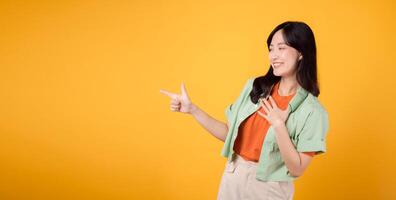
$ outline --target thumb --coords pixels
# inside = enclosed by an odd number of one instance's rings
[[[288,116],[291,110],[289,105],[284,111],[285,115]]]
[[[291,109],[290,105],[288,105],[286,111],[288,114],[291,110]]]
[[[181,87],[182,96],[187,96],[188,97],[187,91],[185,86],[184,82],[182,82]]]

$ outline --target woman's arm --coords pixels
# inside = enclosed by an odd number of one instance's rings
[[[191,109],[190,113],[202,127],[203,127],[210,133],[215,137],[224,142],[228,132],[228,126],[227,124],[217,120],[212,117],[205,112],[193,103]]]
[[[285,122],[287,118],[289,112],[289,108],[286,110],[280,110],[271,96],[269,98],[271,105],[267,99],[263,99],[260,103],[264,109],[266,113],[265,115],[259,111],[257,113],[269,121],[273,127],[276,133],[276,138],[281,154],[283,160],[291,175],[296,177],[301,176],[309,164],[312,159],[312,157],[303,153],[298,152],[289,137],[289,134]]]
[[[289,137],[289,134],[286,126],[285,123],[279,123],[273,125],[274,129],[276,133],[276,138],[281,154],[282,157],[291,175],[297,177],[302,175],[305,170],[308,166],[312,159],[312,157],[303,153],[298,152],[291,141]]]
[[[181,94],[177,94],[161,89],[160,92],[166,95],[171,98],[171,102],[170,107],[171,111],[185,113],[190,114],[210,133],[221,141],[225,141],[228,131],[228,125],[215,119],[210,116],[197,106],[191,101],[183,82],[181,85]]]

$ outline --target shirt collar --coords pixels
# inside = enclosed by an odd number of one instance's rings
[[[305,90],[305,89],[300,86],[299,86],[296,92],[296,93],[289,103],[289,106],[290,112],[294,112],[298,107],[305,99],[308,95],[309,92]]]

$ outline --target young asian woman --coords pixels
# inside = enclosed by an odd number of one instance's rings
[[[328,113],[318,99],[319,93],[315,37],[312,30],[305,22],[287,21],[275,27],[267,39],[267,47],[269,51],[269,68],[265,75],[254,78],[248,78],[238,98],[224,109],[227,119],[226,123],[213,118],[191,101],[184,84],[181,85],[181,94],[172,93],[165,90],[159,91],[171,98],[170,109],[172,111],[190,114],[210,133],[215,137],[225,142],[221,154],[228,159],[220,184],[217,198],[221,200],[258,199],[293,199],[294,193],[294,180],[302,175],[316,155],[326,152],[326,137],[328,130]]]

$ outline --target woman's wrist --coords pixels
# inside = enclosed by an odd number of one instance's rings
[[[287,125],[284,124],[286,123],[280,120],[278,120],[276,121],[271,125],[275,128],[273,129],[278,129]]]
[[[199,109],[195,104],[191,103],[190,108],[190,112],[189,112],[191,115],[195,115],[198,109]]]

